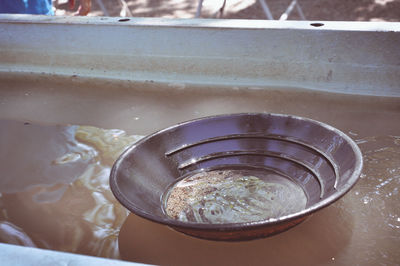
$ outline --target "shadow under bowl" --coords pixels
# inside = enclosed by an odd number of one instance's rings
[[[133,213],[155,222],[163,224],[188,235],[211,240],[238,241],[265,237],[285,231],[303,221],[311,214],[337,200],[350,190],[358,179],[362,168],[362,155],[357,145],[344,133],[324,123],[296,116],[264,113],[242,113],[207,117],[178,124],[149,135],[133,145],[124,152],[115,163],[111,171],[110,184],[112,191],[121,204]],[[196,201],[197,205],[180,218],[174,217],[168,213],[168,199],[174,189],[185,180],[207,173],[239,172],[263,181],[264,194],[256,187],[257,199],[262,201],[249,208],[257,213],[261,210],[268,210],[269,216],[262,216],[258,219],[243,220],[235,218],[246,218],[247,209],[242,207],[239,198],[250,203],[248,194],[221,196],[217,193],[225,190],[213,184],[212,195],[218,206],[210,205],[204,199],[210,195]],[[221,221],[221,214],[218,219],[212,220],[215,213],[221,212],[221,203],[227,200],[238,202],[240,206],[231,206],[227,212],[233,220]],[[298,208],[282,210],[286,207],[303,201],[305,205]],[[187,199],[178,196],[178,204],[188,206]],[[280,179],[293,185],[271,184]],[[281,196],[281,201],[277,203],[277,197],[272,197],[269,192],[276,196]],[[278,188],[291,188],[284,193]],[[209,181],[210,177],[206,175],[203,181]],[[297,193],[290,193],[293,188]],[[299,198],[301,193],[305,198]]]

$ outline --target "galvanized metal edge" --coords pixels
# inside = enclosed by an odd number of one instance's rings
[[[189,19],[154,18],[146,17],[132,17],[128,18],[114,17],[93,17],[71,16],[54,16],[15,14],[0,14],[0,23],[36,23],[47,24],[60,23],[84,25],[90,24],[107,25],[127,25],[148,27],[152,27],[156,26],[161,27],[193,27],[229,29],[263,29],[267,28],[272,29],[294,29],[315,30],[319,31],[324,30],[351,31],[371,31],[394,32],[400,32],[400,22],[376,22],[354,21],[298,21],[288,20],[284,21],[272,20],[257,20],[235,19],[201,19],[197,18]]]
[[[72,254],[63,252],[40,249],[0,243],[0,257],[2,265],[24,266],[29,265],[42,265],[46,266],[63,265],[88,266],[96,265],[113,266],[133,266],[146,265],[148,264],[135,263],[123,261],[100,258],[83,255]]]
[[[314,27],[310,21],[286,21],[187,19],[135,18],[121,22],[119,18],[101,17],[70,17],[19,15],[0,15],[0,70],[3,74],[12,73],[45,73],[50,75],[79,76],[99,79],[124,80],[135,82],[149,81],[182,87],[192,84],[205,85],[241,86],[262,89],[270,87],[293,87],[342,93],[400,97],[400,23],[392,22],[320,22],[321,27]]]

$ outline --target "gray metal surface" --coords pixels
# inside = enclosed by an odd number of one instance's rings
[[[20,246],[4,244],[0,243],[0,257],[2,265],[24,266],[29,265],[47,265],[52,266],[63,265],[86,266],[98,265],[111,266],[121,266],[142,265],[146,264],[134,263],[107,259],[61,252]]]
[[[186,84],[204,84],[248,86],[254,89],[263,86],[288,86],[348,93],[388,96],[400,96],[400,54],[397,49],[400,45],[400,23],[372,22],[325,22],[317,24],[307,21],[273,21],[180,19],[133,18],[128,21],[117,18],[54,17],[18,15],[0,15],[0,72],[13,72],[44,73],[58,75],[71,75],[139,81],[150,81],[172,83],[180,87]],[[312,25],[323,25],[318,27]]]

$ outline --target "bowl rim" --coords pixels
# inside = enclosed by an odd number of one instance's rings
[[[328,206],[342,197],[356,184],[360,176],[362,170],[363,164],[362,154],[360,149],[356,143],[346,134],[340,130],[334,127],[319,121],[312,119],[294,115],[263,112],[243,112],[241,113],[236,113],[220,114],[193,119],[178,123],[155,132],[141,139],[133,144],[124,151],[115,162],[111,170],[109,180],[111,191],[120,203],[131,212],[151,221],[172,227],[191,230],[220,231],[235,231],[267,226],[271,226],[292,221],[310,215],[319,210]],[[344,139],[350,146],[354,152],[356,161],[354,171],[348,179],[343,185],[340,190],[336,190],[333,194],[322,200],[300,211],[277,218],[271,218],[258,221],[237,223],[210,224],[204,223],[185,222],[174,219],[167,216],[163,217],[157,216],[147,212],[142,209],[135,206],[120,190],[117,180],[118,169],[126,157],[138,146],[155,136],[163,133],[194,122],[205,120],[225,117],[252,116],[252,115],[282,117],[305,121],[315,124],[335,133]]]

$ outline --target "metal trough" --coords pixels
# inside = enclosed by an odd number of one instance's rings
[[[1,241],[12,244],[29,245],[31,249],[3,244],[0,253],[3,261],[14,263],[16,255],[21,259],[18,263],[35,261],[33,256],[52,257],[60,261],[80,261],[78,255],[44,251],[33,247],[154,264],[192,265],[199,264],[260,264],[268,260],[272,265],[325,264],[333,261],[339,265],[399,263],[400,215],[398,208],[400,177],[400,122],[400,23],[350,22],[271,21],[133,18],[129,20],[116,18],[55,17],[20,15],[0,15],[0,119],[11,126],[1,128],[1,170],[3,174],[0,185],[2,213],[0,217]],[[108,174],[114,158],[106,153],[91,153],[93,145],[99,145],[79,126],[88,125],[92,131],[103,132],[98,128],[121,129],[132,135],[146,135],[179,122],[206,116],[239,112],[267,112],[288,114],[310,118],[332,125],[352,137],[360,147],[365,161],[361,178],[353,190],[340,200],[291,230],[268,239],[232,244],[193,239],[123,211],[113,198],[109,198],[108,183],[100,178]],[[79,142],[69,142],[65,149],[84,149],[87,153],[75,153],[55,161],[45,152],[53,138],[52,132],[64,132],[67,140],[73,135]],[[71,170],[72,177],[48,175],[35,171],[43,165],[54,166],[53,162]],[[139,137],[128,138],[119,131],[111,131],[114,137],[103,142],[126,138],[130,144]],[[37,129],[35,141],[30,141],[29,133]],[[82,168],[72,167],[76,163]]]

